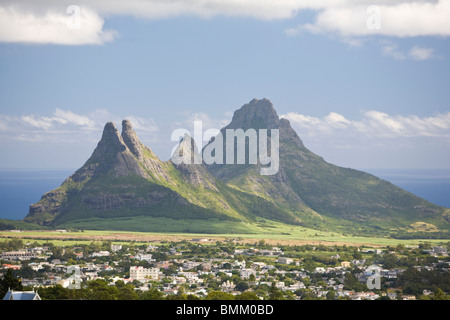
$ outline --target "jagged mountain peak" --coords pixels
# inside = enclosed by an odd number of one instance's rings
[[[279,124],[279,117],[273,106],[272,102],[266,98],[262,99],[258,99],[254,98],[248,103],[244,105],[239,109],[234,112],[231,123],[225,128],[240,128],[245,130],[249,128],[259,129],[260,128],[278,128]]]
[[[142,160],[143,158],[143,147],[137,135],[132,126],[132,124],[130,120],[126,119],[122,121],[122,133],[121,135],[124,142],[126,144],[130,151],[137,159]]]
[[[103,134],[102,132],[102,137],[88,162],[97,162],[102,161],[106,158],[110,157],[116,153],[125,151],[127,148],[113,122],[107,122],[104,127]]]

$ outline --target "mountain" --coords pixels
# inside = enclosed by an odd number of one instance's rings
[[[231,123],[220,131],[226,137],[226,130],[242,128],[243,130],[265,128],[279,130],[279,171],[273,175],[262,176],[259,172],[260,165],[253,166],[245,165],[213,164],[207,167],[212,175],[238,190],[261,197],[292,213],[301,220],[303,225],[311,227],[332,227],[337,230],[348,231],[348,227],[355,227],[368,232],[408,225],[418,221],[427,221],[446,229],[450,220],[449,210],[433,204],[406,191],[386,181],[364,172],[352,169],[339,167],[326,162],[323,158],[307,149],[287,119],[280,119],[270,101],[266,99],[254,99],[234,113]],[[227,151],[223,149],[224,159]]]
[[[161,161],[151,150],[140,142],[129,121],[123,120],[121,135],[111,122],[105,125],[102,137],[93,153],[86,163],[71,176],[64,181],[60,187],[43,195],[40,201],[30,206],[29,214],[23,219],[28,222],[34,222],[44,225],[57,225],[68,221],[96,217],[108,218],[128,216],[162,216],[172,218],[208,218],[212,216],[224,219],[229,219],[236,214],[233,210],[226,206],[226,202],[214,186],[216,180],[204,170],[196,177],[187,171],[180,170],[170,161]]]
[[[177,225],[190,224],[183,231],[198,230],[199,226],[207,225],[208,233],[217,232],[219,224],[231,233],[238,224],[241,231],[256,223],[264,221],[276,221],[289,225],[299,225],[312,228],[372,234],[384,234],[393,229],[411,230],[409,226],[421,223],[432,224],[436,229],[448,231],[449,210],[433,204],[370,174],[329,164],[324,159],[308,150],[288,121],[279,117],[270,101],[266,99],[254,99],[235,112],[231,122],[199,152],[194,140],[188,135],[183,136],[171,160],[161,161],[152,150],[140,142],[129,121],[123,120],[121,135],[112,122],[106,124],[100,141],[88,161],[56,189],[43,195],[40,201],[32,205],[24,221],[49,226],[73,224],[89,225],[89,221],[122,221],[121,229],[125,229],[125,221],[132,219],[139,228],[154,222],[153,231],[162,220],[166,231]]]

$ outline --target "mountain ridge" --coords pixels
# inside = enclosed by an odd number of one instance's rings
[[[56,225],[82,219],[133,216],[169,217],[175,219],[218,219],[226,221],[241,221],[249,223],[262,219],[266,219],[315,228],[329,228],[342,231],[354,226],[365,232],[386,231],[391,228],[405,228],[411,224],[423,221],[433,224],[448,232],[449,210],[435,205],[383,180],[362,171],[335,166],[307,149],[287,119],[280,118],[269,99],[254,99],[235,111],[230,123],[219,131],[225,137],[230,130],[266,129],[269,135],[263,136],[274,160],[271,148],[276,142],[272,130],[279,132],[279,168],[274,175],[260,175],[260,169],[268,166],[259,162],[254,165],[248,164],[206,163],[195,159],[214,143],[215,139],[211,139],[199,153],[192,137],[185,136],[180,142],[172,158],[166,161],[161,161],[150,148],[141,143],[129,120],[123,120],[121,135],[111,121],[105,125],[101,139],[91,156],[81,168],[63,182],[61,186],[43,195],[40,201],[30,206],[30,210],[24,221],[38,223],[42,225]],[[246,160],[250,157],[250,139],[246,142]],[[227,152],[233,152],[223,146],[223,160],[227,160]],[[257,153],[261,152],[259,143]]]

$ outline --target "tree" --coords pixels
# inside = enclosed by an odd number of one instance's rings
[[[54,246],[52,249],[52,254],[51,259],[62,259],[64,251],[62,247],[58,246]]]
[[[71,298],[69,289],[65,288],[64,289],[60,284],[52,286],[39,288],[39,296],[40,296],[42,300],[62,300],[69,299]]]
[[[116,282],[116,286],[118,289],[118,299],[121,300],[134,300],[138,299],[138,296],[134,289],[133,285],[129,284],[126,284],[122,281],[118,281]]]
[[[249,289],[249,287],[248,283],[244,281],[241,281],[237,283],[235,289],[241,292],[243,292],[248,289]]]
[[[16,290],[20,291],[24,289],[23,288],[22,284],[19,279],[14,276],[11,269],[8,269],[5,274],[3,278],[3,279],[0,280],[0,297],[2,300],[10,288],[12,290]]]
[[[153,288],[140,294],[139,299],[142,300],[162,300],[163,298],[163,293],[161,292],[157,289],[155,288]]]
[[[260,300],[260,298],[253,292],[243,292],[235,297],[235,300]]]
[[[269,291],[269,300],[283,300],[283,294],[281,290],[275,287],[275,283],[272,283],[272,285]]]
[[[326,296],[327,300],[334,300],[335,298],[336,292],[333,290],[329,290]]]
[[[256,276],[252,273],[253,274],[250,274],[249,278],[249,282],[250,284],[254,284],[256,280]]]
[[[234,300],[235,298],[232,294],[220,291],[210,291],[206,297],[206,300]]]
[[[119,291],[116,286],[110,286],[106,280],[100,279],[96,279],[98,280],[89,281],[88,284],[86,296],[86,299],[91,300],[118,300]]]
[[[434,294],[434,300],[449,300],[449,296],[445,294],[442,290],[443,289],[438,288],[436,292]]]

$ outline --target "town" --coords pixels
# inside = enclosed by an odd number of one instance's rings
[[[219,240],[197,238],[179,241],[140,242],[86,241],[81,244],[55,245],[52,241],[11,238],[0,240],[0,289],[1,299],[14,299],[14,293],[21,292],[15,297],[39,300],[79,299],[96,300],[287,300],[442,300],[450,298],[450,260],[448,256],[449,242],[436,245],[425,242],[415,246],[400,245],[383,247],[374,247],[338,245],[268,245],[263,239],[250,244],[237,239]],[[372,280],[378,280],[379,287],[373,285]],[[378,268],[376,274],[372,271],[374,267]]]

